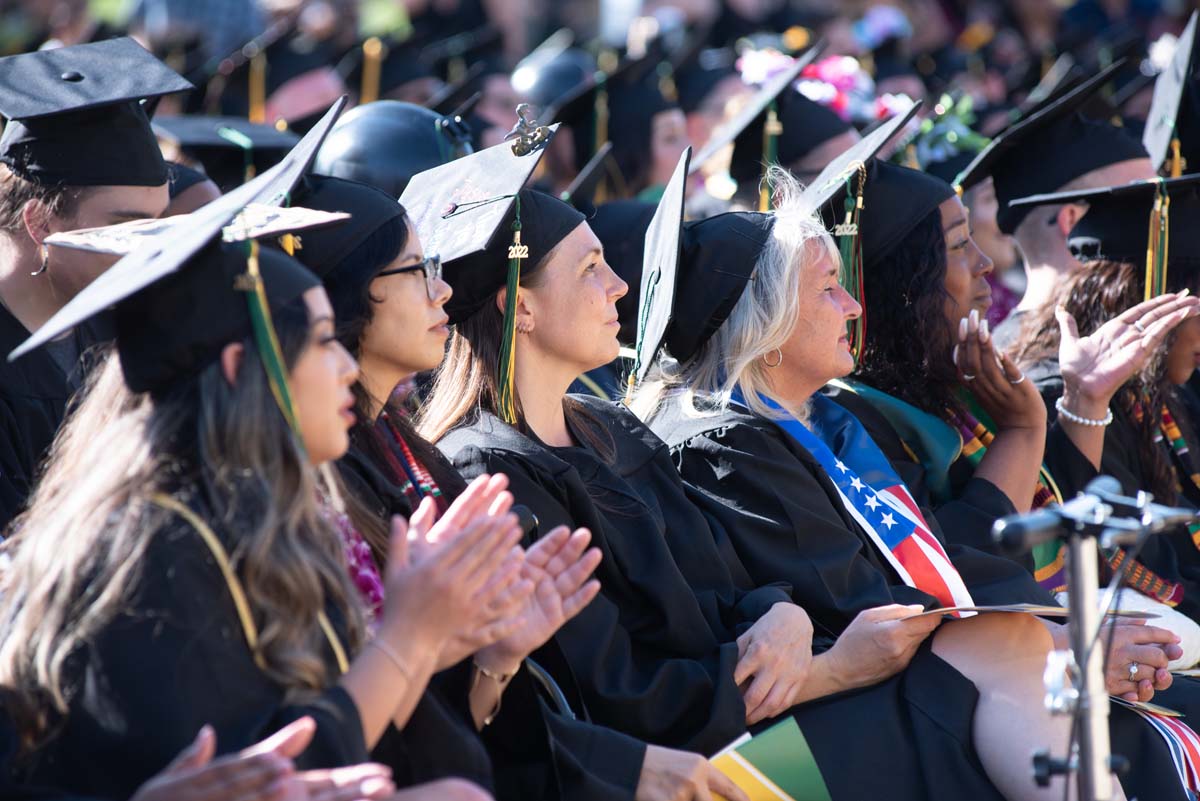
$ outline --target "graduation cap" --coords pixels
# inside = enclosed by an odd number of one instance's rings
[[[480,79],[487,74],[488,66],[484,61],[473,63],[458,80],[448,83],[437,93],[425,103],[426,107],[440,114],[452,114],[471,98],[478,93],[477,89]]]
[[[371,185],[339,178],[315,175],[308,175],[291,195],[292,202],[307,209],[328,213],[349,214],[350,220],[335,227],[305,232],[295,256],[324,281],[369,237],[390,221],[403,217],[404,209],[394,197]],[[359,265],[346,262],[348,268],[365,267],[376,270],[379,265]]]
[[[778,151],[781,136],[787,135],[788,131],[780,122],[777,101],[781,94],[790,89],[802,70],[823,50],[823,44],[819,42],[801,56],[797,57],[789,67],[766,82],[746,103],[736,116],[726,122],[715,131],[692,163],[691,171],[696,172],[708,160],[730,143],[734,142],[734,157],[740,165],[754,165],[757,174],[761,174],[764,164],[780,163]],[[770,203],[770,189],[764,186],[760,198],[760,209],[766,210]],[[731,173],[736,168],[731,161]],[[745,173],[747,169],[740,169],[739,174]]]
[[[864,271],[871,265],[880,262],[933,209],[955,192],[950,185],[931,176],[881,161],[875,157],[883,147],[916,113],[920,106],[918,102],[906,112],[889,119],[835,159],[810,183],[804,194],[804,202],[812,211],[817,212],[838,243],[842,264],[842,283],[865,309]],[[850,335],[851,352],[857,355],[864,341],[866,311],[852,323]]]
[[[169,198],[173,200],[194,186],[210,180],[205,173],[182,164],[167,161],[168,173],[168,184]]]
[[[0,113],[9,121],[0,140],[0,160],[21,178],[41,185],[92,186],[157,186],[167,183],[167,170],[145,112],[138,101],[191,89],[192,85],[128,37],[96,43],[35,52],[0,59]]]
[[[188,116],[159,117],[152,125],[155,134],[162,140],[173,146],[183,155],[202,165],[205,172],[222,191],[228,191],[277,163],[301,139],[296,134],[263,124],[251,123],[244,119],[235,117]]]
[[[513,382],[516,304],[522,270],[537,264],[586,218],[576,209],[554,197],[523,188],[557,127],[547,128],[522,118],[513,139],[414,176],[400,198],[427,252],[441,255],[445,278],[455,291],[445,308],[452,324],[461,323],[487,305],[502,287],[508,287],[498,368],[498,414],[509,424],[516,420]]]
[[[366,104],[381,99],[386,99],[404,85],[416,80],[436,78],[434,71],[428,63],[419,57],[415,49],[390,38],[371,37],[352,49],[337,63],[336,70],[346,84],[357,92],[359,104]]]
[[[1095,122],[1087,119],[1078,111],[1121,65],[1114,64],[1034,113],[997,135],[953,182],[964,190],[992,175],[998,203],[997,224],[1003,233],[1012,234],[1029,211],[1027,207],[1011,208],[1010,200],[1044,190],[1055,190],[1091,171],[1127,160],[1146,157],[1146,153],[1141,144],[1126,132],[1106,122]]]
[[[585,51],[572,46],[574,37],[568,29],[561,29],[553,34],[518,63],[512,72],[511,83],[515,90],[539,108],[544,119],[554,119],[546,110],[553,105],[559,105],[567,97],[593,80],[597,69],[596,61]]]
[[[470,133],[462,123],[417,105],[398,101],[383,100],[353,108],[334,127],[317,156],[313,170],[317,174],[333,176],[371,184],[397,198],[414,175],[471,153]]]
[[[637,383],[642,381],[655,360],[666,335],[675,302],[676,282],[681,245],[681,226],[683,221],[688,162],[691,156],[691,148],[687,147],[681,156],[645,233],[643,259],[640,279],[635,362],[627,382],[627,400]]]
[[[314,275],[284,253],[269,249],[258,250],[257,243],[227,244],[220,241],[221,233],[249,203],[280,204],[309,165],[318,146],[344,104],[344,97],[280,164],[154,236],[94,280],[8,356],[10,361],[52,340],[109,307],[115,306],[116,342],[126,383],[135,392],[167,393],[179,380],[192,376],[218,358],[225,344],[253,331],[277,403],[290,424],[296,427],[283,362],[270,320],[272,312],[320,283]]]
[[[1171,179],[1157,179],[1095,189],[1037,195],[1014,200],[1012,205],[1024,208],[1071,203],[1086,203],[1088,209],[1068,234],[1067,243],[1072,254],[1082,262],[1105,260],[1125,262],[1145,267],[1145,296],[1147,300],[1167,291],[1168,269],[1184,269],[1189,276],[1200,272],[1200,228],[1192,223],[1200,212],[1200,174]],[[1183,223],[1171,227],[1172,218]]]
[[[1193,156],[1200,156],[1200,143],[1193,141],[1200,132],[1200,125],[1191,118],[1197,111],[1192,53],[1194,49],[1200,12],[1194,10],[1180,38],[1172,60],[1162,71],[1155,82],[1153,95],[1143,134],[1142,141],[1157,171],[1166,167],[1169,175],[1179,177],[1184,170],[1182,146],[1185,132],[1192,135],[1187,137]]]

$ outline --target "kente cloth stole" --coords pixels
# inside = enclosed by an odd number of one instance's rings
[[[1176,490],[1182,494],[1183,486],[1179,476],[1184,474],[1194,487],[1200,488],[1200,476],[1197,472],[1185,439],[1180,428],[1165,403],[1162,406],[1160,424],[1154,436],[1155,443],[1164,443],[1169,449],[1176,463]],[[1188,525],[1188,530],[1195,548],[1200,549],[1200,523]],[[1135,403],[1132,412],[1135,421],[1141,422],[1144,416],[1144,409],[1142,403]]]
[[[843,507],[867,534],[872,542],[906,584],[937,598],[942,606],[967,606],[975,604],[960,575],[922,515],[916,502],[858,419],[833,401],[817,393],[811,400],[810,423],[812,430],[790,416],[778,405],[766,398],[763,402],[787,416],[772,421],[816,459],[836,488]],[[740,393],[734,393],[733,401],[745,407]]]
[[[968,395],[963,398],[970,409],[948,414],[951,423],[957,427],[963,438],[963,455],[974,467],[979,464],[995,437],[991,429],[994,425],[972,396]],[[1068,590],[1067,572],[1065,562],[1067,547],[1060,539],[1034,547],[1035,580],[1052,594]],[[1145,595],[1170,606],[1176,606],[1184,598],[1182,585],[1165,580],[1136,560],[1129,568],[1124,580],[1124,584]],[[1034,510],[1064,500],[1046,468],[1042,465],[1032,504]],[[1110,548],[1102,552],[1104,573],[1103,580],[1108,581],[1128,558],[1121,548]]]

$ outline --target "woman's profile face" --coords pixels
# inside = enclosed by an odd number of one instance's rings
[[[520,289],[523,304],[528,316],[521,318],[533,328],[527,333],[518,335],[518,360],[523,349],[531,346],[548,365],[568,371],[574,376],[607,364],[617,357],[619,323],[616,302],[627,293],[628,286],[605,261],[601,243],[586,223],[581,223],[555,248],[536,285]]]
[[[976,309],[982,318],[992,303],[991,289],[985,277],[993,270],[993,263],[974,241],[971,234],[968,209],[964,207],[958,196],[954,196],[941,203],[939,207],[945,241],[946,255],[946,268],[944,282],[945,298],[943,306],[947,322],[957,332],[960,320]]]
[[[655,114],[652,121],[651,146],[652,166],[648,186],[660,186],[668,183],[683,152],[690,144],[686,117],[683,111],[676,109],[669,109]]]
[[[812,385],[813,391],[833,379],[847,375],[853,370],[855,362],[850,350],[847,323],[861,315],[861,306],[840,283],[838,265],[829,248],[814,240],[806,245],[800,268],[798,321],[787,341],[781,348],[782,360],[778,369],[789,371],[798,385]]]
[[[318,465],[341,458],[349,447],[349,430],[356,420],[353,412],[354,398],[350,388],[358,377],[358,365],[336,338],[332,307],[323,286],[308,289],[303,296],[308,312],[309,322],[306,343],[289,374],[289,384],[297,414],[301,436],[311,465]]]
[[[453,293],[449,284],[439,277],[428,281],[424,270],[415,270],[376,277],[369,286],[372,308],[372,318],[363,333],[359,349],[359,356],[363,372],[369,375],[374,371],[385,371],[389,375],[398,374],[404,377],[435,368],[441,362],[449,333],[448,318],[443,308]],[[405,247],[395,260],[380,269],[381,273],[420,266],[426,255],[416,231],[407,219],[408,235]]]
[[[1168,380],[1175,385],[1184,385],[1200,365],[1200,317],[1190,317],[1175,327],[1166,358],[1166,368]]]

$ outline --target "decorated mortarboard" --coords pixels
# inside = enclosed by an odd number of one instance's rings
[[[507,288],[498,368],[498,413],[507,422],[515,422],[514,364],[516,305],[522,271],[538,263],[586,218],[580,212],[555,197],[524,188],[557,127],[543,127],[530,118],[528,106],[521,105],[519,121],[508,141],[414,176],[400,199],[427,252],[441,255],[445,278],[454,291],[445,308],[452,324],[460,324],[491,302],[501,288]]]
[[[1200,228],[1192,223],[1200,213],[1200,174],[1171,179],[1159,179],[1093,189],[1036,195],[1012,201],[1013,205],[1024,208],[1073,203],[1087,203],[1087,210],[1067,235],[1067,244],[1072,254],[1082,262],[1105,260],[1125,262],[1144,267],[1145,295],[1146,300],[1167,291],[1168,268],[1185,269],[1190,275],[1200,269]],[[1172,229],[1171,218],[1181,222]]]
[[[271,313],[320,283],[314,275],[286,254],[272,249],[260,249],[254,240],[232,244],[221,242],[222,233],[250,203],[280,204],[308,167],[322,139],[344,104],[344,99],[329,110],[321,122],[280,163],[248,183],[150,237],[86,287],[10,355],[10,360],[46,343],[109,307],[115,307],[116,342],[126,383],[132,391],[162,393],[217,359],[225,344],[252,332],[274,395],[285,418],[296,430],[296,419],[288,388],[283,360],[271,321]]]
[[[461,122],[414,104],[388,100],[383,100],[353,108],[334,127],[317,156],[313,169],[315,173],[369,183],[396,197],[404,191],[410,179],[416,174],[451,161],[472,152],[469,132]],[[404,143],[390,148],[382,143]]]
[[[767,165],[781,163],[778,152],[780,140],[787,132],[780,119],[778,102],[780,95],[790,90],[802,71],[823,50],[823,44],[819,42],[801,56],[797,57],[789,67],[766,81],[758,91],[748,99],[739,112],[715,131],[692,163],[691,169],[694,173],[707,161],[732,142],[734,146],[734,154],[731,163],[731,173],[741,165],[746,165],[739,173],[744,173],[753,167],[755,177],[761,176]],[[771,189],[764,184],[761,188],[759,210],[768,210],[771,202]],[[747,175],[733,177],[740,182],[747,180]]]
[[[930,176],[880,161],[875,156],[916,113],[921,105],[917,102],[906,112],[889,119],[835,159],[810,183],[804,194],[805,205],[820,216],[838,243],[842,265],[842,284],[865,308],[864,269],[871,264],[886,257],[900,240],[932,209],[955,192],[950,185]],[[851,324],[850,338],[851,352],[857,355],[864,341],[866,312]],[[908,179],[899,181],[905,187],[898,195],[891,180],[878,187],[874,184],[895,175]]]
[[[279,130],[273,126],[251,123],[244,119],[235,117],[187,116],[160,117],[154,121],[152,127],[158,138],[173,146],[183,155],[201,164],[209,178],[223,191],[228,191],[275,164],[299,142],[300,137],[293,133]]]
[[[140,101],[192,89],[192,85],[131,39],[124,38],[0,58],[0,112],[8,121],[0,141],[0,160],[20,177],[37,184],[76,186],[157,186],[167,183],[167,169]]]
[[[1200,112],[1197,102],[1194,74],[1193,55],[1200,11],[1193,11],[1188,23],[1181,35],[1171,61],[1161,72],[1155,82],[1153,95],[1142,138],[1143,143],[1155,168],[1173,177],[1180,177],[1184,170],[1183,138],[1191,140],[1200,137],[1200,124],[1190,117]],[[1193,156],[1200,156],[1200,142],[1190,142]]]
[[[642,266],[640,278],[636,344],[636,356],[627,384],[627,399],[638,382],[642,381],[654,362],[663,343],[672,317],[675,301],[688,168],[692,150],[688,147],[681,156],[660,200],[645,233]]]
[[[1071,181],[1094,170],[1121,162],[1146,156],[1145,148],[1126,132],[1106,122],[1087,120],[1079,111],[1122,65],[1114,64],[1073,89],[1057,100],[1044,107],[997,135],[956,178],[954,184],[964,190],[992,175],[998,204],[997,223],[1002,232],[1012,234],[1028,212],[1027,208],[1011,208],[1009,204],[1012,199],[1040,192],[1057,190]]]
[[[373,234],[390,221],[403,216],[405,210],[394,197],[371,185],[345,179],[310,174],[298,185],[291,198],[293,203],[319,213],[349,216],[349,220],[335,228],[309,231],[302,236],[295,255],[307,267],[324,280]],[[377,269],[379,265],[348,265],[355,268],[359,266]]]

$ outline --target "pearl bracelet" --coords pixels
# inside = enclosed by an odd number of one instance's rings
[[[1063,418],[1072,423],[1083,426],[1092,427],[1105,427],[1111,424],[1114,418],[1111,408],[1108,409],[1105,417],[1101,419],[1093,419],[1080,416],[1073,413],[1066,409],[1062,396],[1055,401],[1055,407],[1058,412]]]

